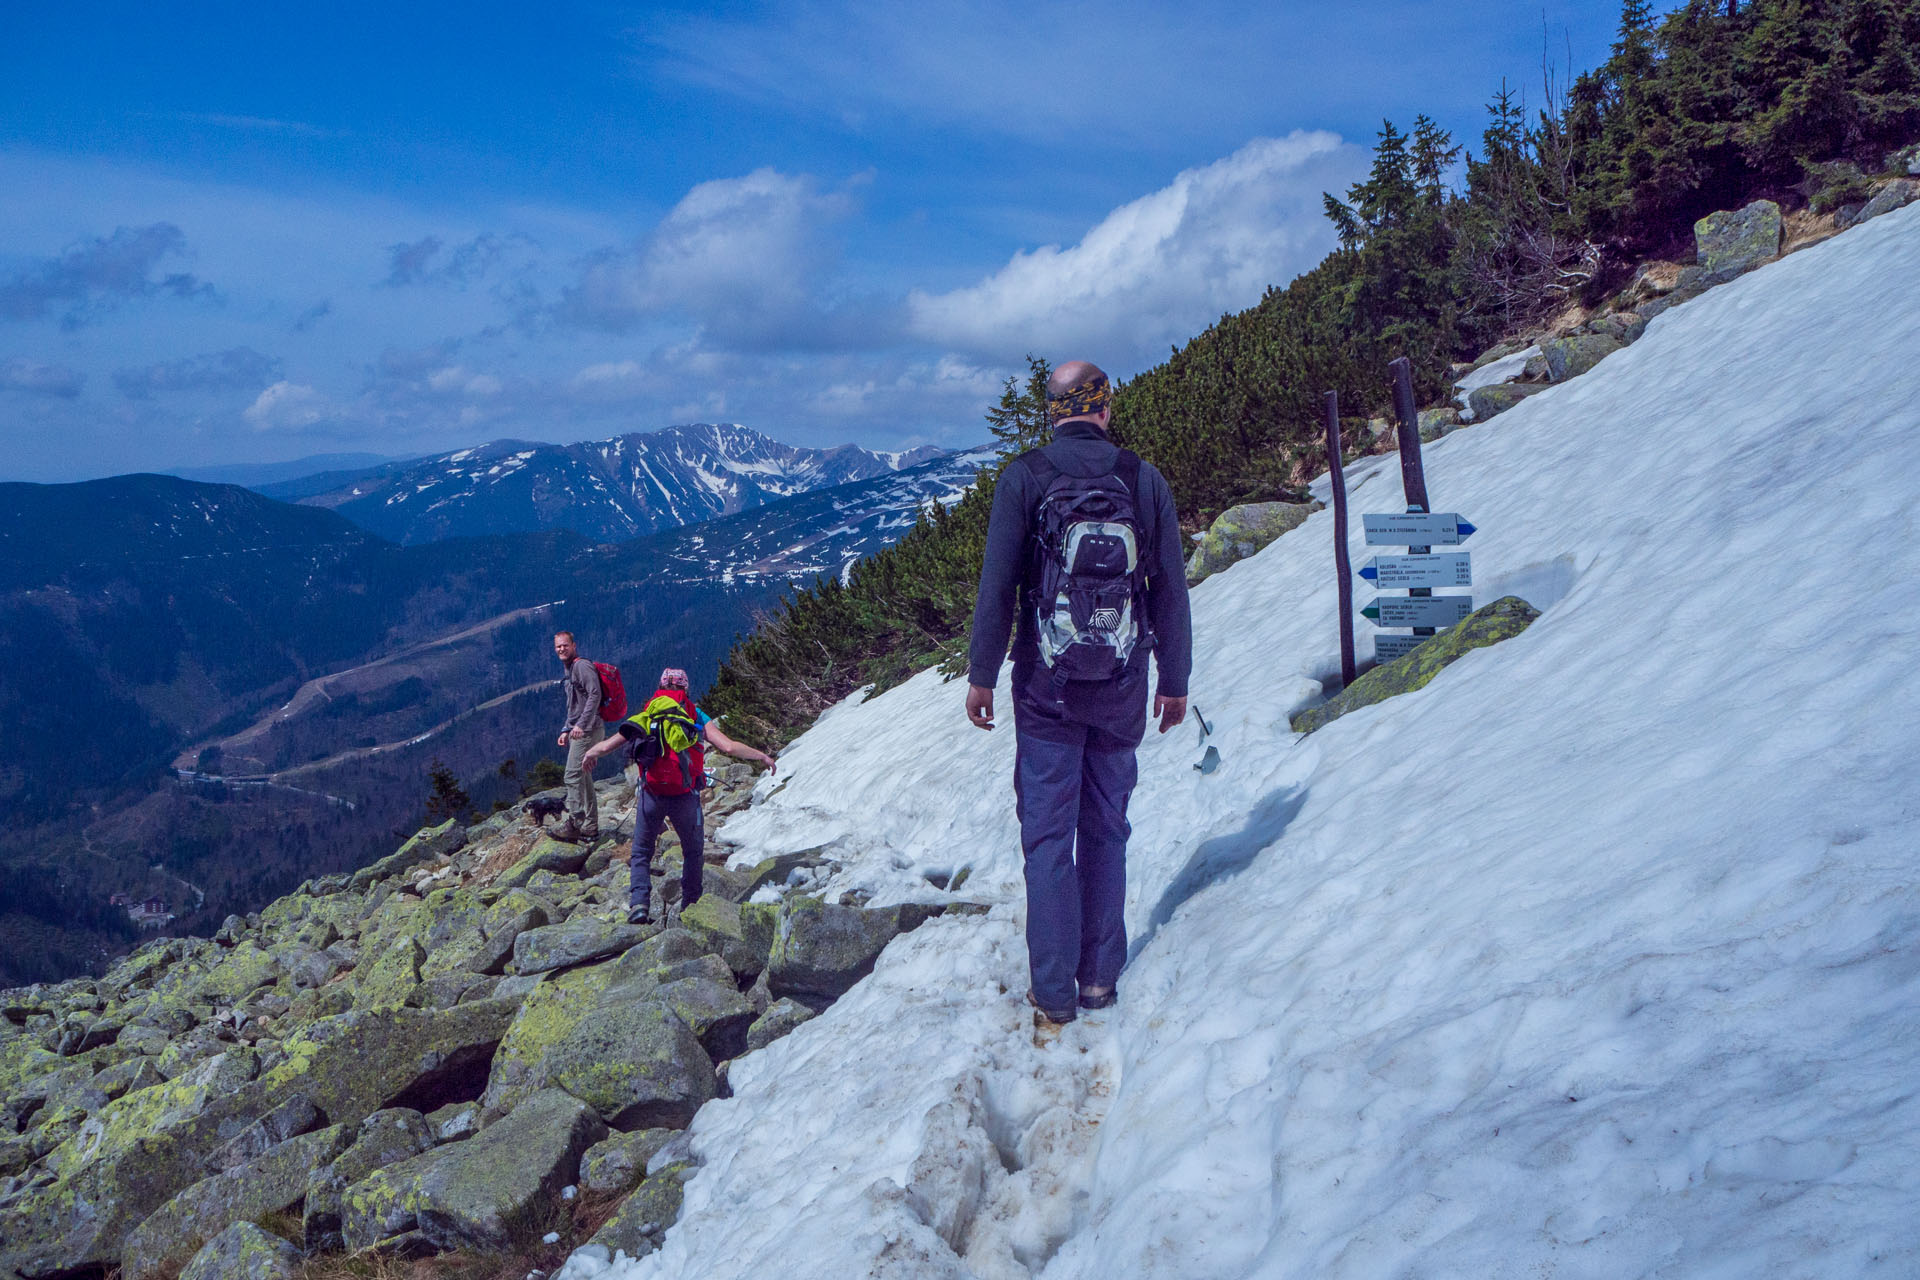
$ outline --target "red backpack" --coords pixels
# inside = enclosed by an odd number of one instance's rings
[[[643,781],[646,790],[656,795],[669,796],[685,794],[699,789],[704,783],[704,746],[697,738],[694,745],[683,751],[663,751],[646,766]],[[695,705],[687,693],[681,690],[657,689],[648,702],[663,696],[670,697],[684,708],[688,717],[697,721]]]
[[[599,716],[605,722],[618,722],[627,716],[627,699],[620,670],[614,665],[598,662],[592,662],[599,678],[601,689]]]

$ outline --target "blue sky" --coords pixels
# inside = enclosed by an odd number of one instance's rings
[[[1378,122],[1426,111],[1471,144],[1502,76],[1539,102],[1543,46],[1563,72],[1604,58],[1618,6],[1557,0],[1227,5],[1001,3],[877,7],[825,0],[807,5],[14,4],[0,23],[0,479],[54,480],[345,451],[411,454],[504,437],[567,441],[698,420],[740,421],[797,444],[960,445],[982,437],[981,413],[1026,353],[1095,359],[1123,377],[1157,362],[1169,347],[1313,264],[1333,245],[1319,202],[1363,173]]]

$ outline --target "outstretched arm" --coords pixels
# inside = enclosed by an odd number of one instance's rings
[[[710,745],[728,755],[739,759],[761,763],[772,773],[777,772],[777,765],[774,757],[753,747],[735,741],[719,729],[717,722],[709,721],[704,729],[704,736]]]

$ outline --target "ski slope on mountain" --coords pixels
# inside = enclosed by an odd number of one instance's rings
[[[1912,874],[1920,836],[1920,593],[1920,359],[1920,208],[1910,206],[1663,314],[1643,339],[1587,374],[1427,449],[1434,505],[1472,520],[1476,602],[1518,593],[1543,612],[1523,636],[1469,654],[1427,686],[1299,737],[1287,722],[1337,671],[1331,511],[1195,589],[1195,697],[1224,763],[1204,776],[1194,722],[1146,742],[1134,801],[1127,920],[1133,949],[1117,1006],[1036,1047],[1027,1007],[1009,689],[991,735],[965,724],[961,686],[930,672],[870,701],[839,706],[789,749],[757,805],[721,830],[744,861],[820,845],[845,865],[823,888],[933,901],[950,872],[971,868],[957,897],[999,903],[986,918],[940,918],[891,945],[873,976],[815,1021],[734,1066],[731,1098],[704,1107],[691,1130],[700,1169],[661,1251],[611,1268],[619,1277],[1207,1277],[1912,1275],[1920,1270],[1920,898]],[[1374,466],[1353,481],[1352,553],[1364,563],[1357,512],[1401,509],[1397,468]],[[566,1280],[606,1270],[583,1252]]]

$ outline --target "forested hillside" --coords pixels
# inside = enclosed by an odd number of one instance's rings
[[[1688,253],[1695,218],[1765,195],[1788,207],[1822,211],[1861,196],[1892,148],[1920,138],[1920,5],[1894,0],[1696,0],[1657,20],[1645,0],[1626,0],[1609,59],[1566,83],[1550,80],[1534,104],[1504,83],[1493,95],[1478,148],[1467,149],[1422,115],[1408,131],[1384,122],[1369,177],[1326,205],[1342,246],[1313,270],[1218,323],[1118,390],[1114,434],[1164,471],[1190,528],[1241,500],[1281,496],[1321,468],[1321,393],[1336,389],[1347,413],[1365,416],[1388,408],[1387,362],[1409,357],[1422,404],[1442,399],[1451,368],[1504,337],[1538,331],[1570,307],[1602,302],[1646,259]],[[861,564],[845,583],[824,582],[788,601],[732,651],[707,699],[748,734],[784,741],[863,682],[885,687],[953,652],[968,621],[996,468],[952,511],[930,515],[899,545]],[[1045,436],[1037,390],[1046,365],[1038,360],[988,414],[1009,455]],[[1463,190],[1446,181],[1464,159]]]

